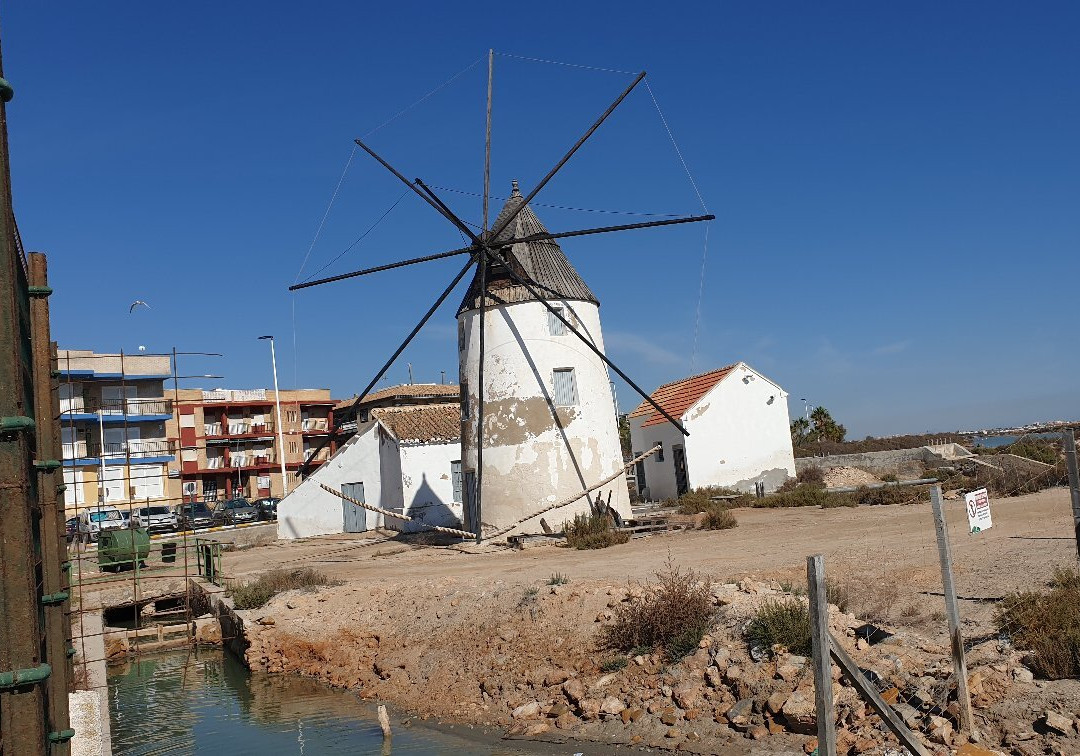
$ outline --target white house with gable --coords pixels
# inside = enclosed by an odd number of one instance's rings
[[[462,490],[460,432],[460,409],[457,403],[433,404],[372,409],[368,421],[358,424],[356,433],[331,458],[280,502],[278,508],[278,538],[290,539],[344,532],[360,532],[386,526],[408,531],[414,527],[410,523],[359,507],[322,489],[323,484],[356,499],[428,524],[460,528],[462,516]]]
[[[649,396],[684,425],[690,436],[685,436],[646,401],[628,415],[633,452],[636,456],[660,443],[662,449],[636,466],[638,492],[644,498],[653,500],[674,498],[691,489],[707,486],[722,486],[752,493],[760,483],[766,492],[773,491],[795,473],[786,391],[742,361],[723,368],[662,385]]]

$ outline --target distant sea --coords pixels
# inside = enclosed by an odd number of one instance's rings
[[[996,436],[976,437],[973,439],[975,446],[982,446],[988,448],[996,448],[1009,445],[1017,441],[1022,436],[1016,435],[998,435]],[[1025,434],[1025,437],[1046,438],[1056,438],[1060,437],[1061,433],[1032,433],[1030,434]]]

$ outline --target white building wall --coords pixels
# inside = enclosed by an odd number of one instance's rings
[[[381,455],[387,445],[386,434],[376,423],[371,423],[343,445],[331,458],[280,501],[278,508],[278,538],[291,539],[343,532],[343,518],[342,499],[322,489],[320,483],[340,491],[344,483],[364,482],[366,500],[384,507],[388,498],[392,498],[394,487],[391,482],[390,491],[383,492]],[[398,477],[396,507],[400,509],[400,475]]]
[[[756,482],[764,483],[767,492],[775,490],[788,478],[796,474],[791,440],[786,392],[747,366],[740,364],[686,413],[684,422],[690,434],[687,445],[687,463],[691,489],[712,484],[753,492]]]
[[[623,466],[612,391],[606,365],[571,332],[556,337],[550,333],[548,312],[541,302],[526,302],[489,308],[486,329],[484,460],[482,522],[487,529],[506,527],[613,474]],[[469,419],[463,424],[462,457],[465,471],[476,469],[475,417],[478,395],[479,311],[468,311],[458,316],[463,346],[460,357],[464,401],[468,401]],[[576,326],[604,351],[598,307],[587,302],[573,301],[557,303],[576,314]],[[552,411],[554,368],[574,367],[578,398],[577,406],[556,408],[557,422]],[[600,490],[622,516],[630,517],[629,496],[623,474]],[[584,497],[569,505],[542,515],[555,529],[590,507]],[[540,531],[539,517],[533,517],[520,525],[522,531]]]
[[[410,444],[402,443],[400,447],[401,467],[401,478],[403,489],[404,514],[423,520],[426,524],[460,528],[462,520],[462,503],[454,500],[451,462],[460,459],[460,443],[436,444]]]
[[[681,444],[686,445],[686,437],[674,426],[670,422],[642,427],[644,421],[648,419],[649,414],[630,419],[632,450],[635,454],[643,453],[660,442],[663,446],[663,458],[658,454],[654,454],[644,460],[645,490],[642,497],[648,500],[658,500],[675,498],[677,489],[673,459],[673,446]]]

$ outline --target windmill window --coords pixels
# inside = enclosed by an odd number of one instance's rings
[[[554,370],[553,377],[553,398],[556,406],[576,406],[578,402],[578,395],[574,368],[559,368]]]
[[[470,417],[469,407],[470,403],[469,402],[468,383],[464,380],[461,384],[461,417],[462,421],[468,420]]]
[[[466,343],[464,323],[459,321],[458,328],[458,346],[459,352],[464,352]]]
[[[563,307],[554,307],[552,311],[548,311],[549,331],[552,336],[562,336],[566,334],[566,327],[564,322],[560,320],[560,316],[565,317],[565,312]]]

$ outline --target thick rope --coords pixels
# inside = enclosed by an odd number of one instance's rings
[[[466,538],[474,538],[475,534],[470,532],[441,526],[430,525],[426,523],[420,522],[409,516],[362,502],[324,484],[320,483],[320,487],[330,493],[365,509],[408,522],[412,522],[422,527],[424,531],[432,531],[445,533]]]
[[[506,527],[484,537],[487,538],[495,538],[505,533],[524,522],[535,517],[550,511],[570,504],[588,495],[593,491],[613,481],[637,463],[658,452],[662,448],[659,444],[653,448],[633,459],[610,476],[583,491],[529,515]]]

